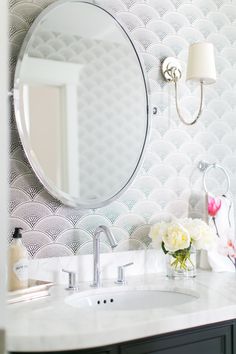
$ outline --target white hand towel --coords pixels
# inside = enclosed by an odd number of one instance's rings
[[[216,248],[208,251],[208,260],[211,267],[213,271],[220,272],[225,271],[234,272],[236,264],[236,243],[235,232],[233,203],[230,197],[224,195],[216,197],[208,195],[208,203],[209,225],[213,227],[218,237],[218,243]]]

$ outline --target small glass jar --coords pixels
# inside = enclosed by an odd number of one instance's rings
[[[170,253],[170,251],[166,256],[167,276],[173,278],[188,278],[188,277],[192,278],[196,277],[196,250],[192,247],[189,251],[189,256],[184,262],[180,262],[176,261],[176,257],[174,253]]]

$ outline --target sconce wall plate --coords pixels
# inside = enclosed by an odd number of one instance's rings
[[[167,82],[175,82],[179,80],[181,78],[182,74],[182,68],[180,62],[177,58],[172,57],[168,57],[163,61],[162,66],[162,73]]]

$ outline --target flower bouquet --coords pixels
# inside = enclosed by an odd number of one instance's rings
[[[162,249],[164,253],[168,255],[168,264],[167,275],[174,277],[183,276],[196,276],[196,250],[207,249],[211,248],[214,245],[216,238],[214,231],[201,219],[194,219],[186,218],[167,223],[168,222],[161,222],[152,226],[149,235],[152,239],[152,243],[155,248]]]

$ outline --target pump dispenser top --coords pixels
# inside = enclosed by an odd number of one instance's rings
[[[21,230],[23,229],[20,227],[16,227],[14,233],[13,234],[13,238],[22,238],[22,235],[20,231]]]

